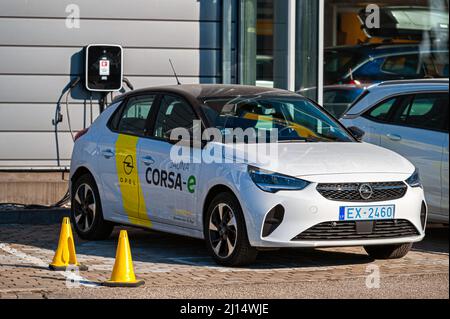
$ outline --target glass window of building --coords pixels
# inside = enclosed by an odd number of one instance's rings
[[[274,87],[287,89],[287,54],[288,38],[287,31],[288,1],[264,0],[243,0],[241,4],[240,26],[240,83],[268,87]]]
[[[341,87],[361,89],[375,83],[392,80],[402,80],[426,78],[448,78],[448,37],[449,9],[447,0],[385,0],[373,2],[361,1],[333,0],[324,0],[324,65],[323,80],[325,92],[331,88]]]

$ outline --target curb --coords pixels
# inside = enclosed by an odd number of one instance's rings
[[[70,209],[60,208],[55,208],[53,209],[38,209],[22,210],[4,211],[0,211],[0,225],[5,224],[24,224],[43,225],[56,224],[61,223],[62,219],[70,216]]]

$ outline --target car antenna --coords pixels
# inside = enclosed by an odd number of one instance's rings
[[[172,69],[178,85],[182,85],[181,84],[178,77],[172,62],[170,58],[169,61]]]

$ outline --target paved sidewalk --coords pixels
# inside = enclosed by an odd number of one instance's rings
[[[147,283],[144,287],[133,289],[115,289],[97,286],[108,279],[113,266],[118,234],[118,227],[109,241],[87,242],[76,239],[76,246],[79,261],[89,266],[89,272],[80,272],[75,285],[70,279],[73,274],[62,272],[51,272],[46,268],[53,256],[59,233],[59,225],[0,225],[0,298],[112,298],[116,297],[163,298],[314,298],[449,298],[449,285],[448,229],[431,229],[426,241],[415,246],[414,250],[405,259],[388,261],[372,261],[361,248],[305,249],[292,249],[261,253],[255,265],[243,268],[226,268],[217,266],[208,255],[202,241],[164,234],[129,228],[129,232],[136,274]],[[367,288],[367,282],[372,287],[377,282],[372,280],[377,273],[381,274],[378,288]]]

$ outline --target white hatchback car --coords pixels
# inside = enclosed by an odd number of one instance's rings
[[[407,254],[413,243],[424,239],[427,209],[419,177],[414,166],[400,155],[374,145],[363,143],[320,107],[299,95],[288,91],[236,85],[179,85],[134,91],[119,97],[104,111],[88,130],[77,134],[71,165],[72,221],[79,236],[86,239],[103,239],[109,236],[115,224],[132,225],[206,240],[209,252],[220,265],[235,266],[247,264],[255,260],[258,250],[295,247],[363,246],[373,258],[400,258]],[[189,133],[195,131],[195,123],[200,123],[203,132],[215,127],[225,138],[219,142],[203,142],[198,146],[183,146],[201,157],[200,161],[174,161],[172,152],[175,147],[172,134],[175,129],[186,128]],[[239,142],[226,137],[236,130],[252,129],[264,137],[264,143],[253,144],[249,138]],[[273,151],[262,161],[247,160],[260,151],[268,146]],[[222,161],[205,162],[205,155],[222,148]],[[276,139],[267,144],[266,136],[276,132]]]
[[[395,151],[412,162],[420,172],[429,210],[428,220],[432,222],[449,223],[449,96],[449,79],[425,79],[417,80],[389,81],[370,86],[347,111],[340,121],[346,126],[356,126],[365,132],[364,141]]]

